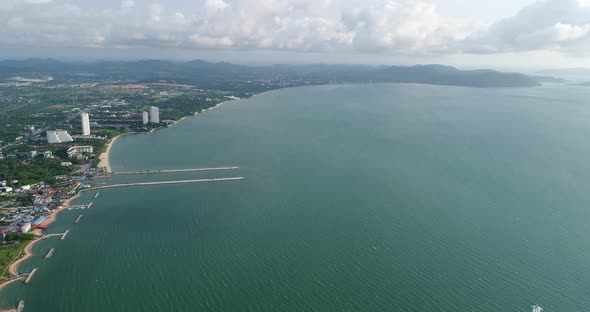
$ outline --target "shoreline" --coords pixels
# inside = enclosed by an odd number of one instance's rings
[[[20,264],[34,256],[32,249],[37,242],[47,239],[49,237],[42,234],[41,230],[37,229],[31,232],[37,235],[37,238],[28,242],[21,253],[8,266],[7,270],[12,276],[0,284],[0,291],[7,286],[19,280],[24,280],[25,276],[19,276],[18,269]],[[109,161],[110,153],[113,143],[121,136],[137,133],[135,132],[128,132],[116,136],[111,139],[107,145],[106,151],[100,154],[98,168],[104,168],[106,173],[112,173],[112,169]],[[50,213],[47,217],[41,224],[45,225],[49,225],[57,220],[57,215],[62,211],[66,209],[70,206],[72,201],[78,198],[84,190],[79,190],[77,194],[67,199],[60,208],[56,209]],[[215,109],[230,101],[240,100],[237,98],[221,102],[213,106],[194,113],[193,115],[185,116],[173,123],[175,124],[189,118],[194,118],[201,114]],[[11,311],[17,311],[13,308],[0,308],[0,312]],[[160,128],[155,128],[150,130],[150,133],[158,129]]]
[[[21,263],[29,259],[34,255],[32,249],[37,242],[49,238],[45,236],[41,236],[29,242],[23,249],[24,255],[20,254],[15,259],[8,267],[7,271],[13,276],[18,275],[18,268]],[[57,215],[62,211],[68,208],[73,200],[77,199],[80,195],[80,191],[76,195],[67,199],[62,207],[55,210],[51,213],[49,215],[41,224],[45,225],[49,225],[57,220]],[[24,277],[13,277],[0,284],[0,290],[15,281],[24,279]]]
[[[239,100],[242,98],[237,98],[235,99],[227,100],[219,103],[213,106],[203,110],[195,112],[194,114],[186,116],[183,117],[178,120],[174,121],[171,125],[174,125],[184,120],[191,118],[195,118],[204,113],[215,109],[227,103],[227,102]],[[157,129],[157,128],[150,130],[150,132],[151,132]]]
[[[112,173],[112,168],[109,161],[110,156],[110,152],[113,144],[119,137],[132,134],[142,133],[144,132],[132,132],[134,131],[118,135],[111,139],[107,146],[107,150],[99,155],[99,164],[96,166],[99,168],[104,168],[106,173]],[[185,116],[171,124],[174,125],[180,122],[189,118],[194,118],[201,114],[215,109],[225,104],[229,101],[223,101],[211,107],[202,110],[191,115]],[[153,128],[148,132],[151,133],[160,128]],[[240,98],[229,100],[231,101],[240,100]]]
[[[104,168],[105,172],[108,173],[112,173],[112,169],[110,165],[109,158],[110,152],[113,144],[118,138],[122,136],[131,133],[125,133],[116,136],[110,140],[108,144],[107,143],[107,148],[105,152],[101,153],[99,156],[99,163],[97,167],[100,168]]]

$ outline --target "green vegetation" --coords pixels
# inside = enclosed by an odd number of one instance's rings
[[[27,233],[9,232],[8,232],[6,235],[5,240],[8,241],[24,241],[36,239],[34,234]]]
[[[136,89],[128,89],[120,86],[133,81],[124,82],[109,82],[86,88],[72,87],[68,85],[52,85],[48,84],[27,86],[0,86],[0,126],[0,140],[9,143],[15,140],[18,136],[23,136],[25,143],[32,134],[28,127],[33,126],[35,131],[58,128],[67,130],[72,134],[80,134],[80,123],[79,114],[81,109],[91,109],[91,120],[105,126],[101,128],[93,127],[93,134],[99,135],[104,130],[113,130],[118,131],[117,126],[141,132],[144,127],[141,122],[141,111],[149,111],[149,106],[154,105],[160,107],[160,120],[177,120],[183,117],[213,106],[227,99],[227,95],[245,96],[241,92],[231,93],[226,91],[202,90],[192,86],[175,87],[174,85],[160,85],[146,84]]]
[[[0,161],[0,178],[7,180],[9,183],[12,179],[20,181],[12,186],[17,186],[31,184],[52,179],[53,177],[70,173],[71,169],[60,165],[61,161],[56,159],[45,159],[39,157],[33,160],[7,159]]]
[[[8,278],[7,274],[9,265],[16,259],[19,254],[21,254],[26,245],[29,241],[18,241],[20,242],[3,245],[0,245],[0,272],[3,272],[1,278]]]

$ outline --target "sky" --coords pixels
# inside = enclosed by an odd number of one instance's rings
[[[590,0],[286,0],[76,0],[0,0],[0,59],[39,57],[81,60],[106,59],[200,59],[248,64],[285,63],[421,64],[432,63],[448,64],[465,68],[534,69],[573,67],[590,67]]]

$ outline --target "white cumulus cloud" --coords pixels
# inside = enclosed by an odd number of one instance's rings
[[[512,17],[499,21],[483,32],[471,36],[465,47],[473,50],[482,49],[477,52],[490,53],[540,50],[553,50],[573,54],[585,54],[590,52],[587,48],[590,47],[590,0],[542,0],[524,8]]]
[[[232,47],[236,48],[305,51],[395,54],[490,53],[546,50],[559,51],[571,54],[582,54],[590,45],[590,0],[540,0],[524,8],[513,16],[489,25],[480,24],[474,21],[447,17],[440,13],[434,0],[196,0],[188,5],[164,1],[138,2],[131,0],[121,0],[111,8],[70,0],[2,0],[0,7],[0,42],[16,46],[65,47],[134,47],[155,48],[166,47],[199,48]]]

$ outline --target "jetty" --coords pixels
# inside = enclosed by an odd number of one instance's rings
[[[94,189],[100,189],[111,188],[124,187],[141,186],[158,185],[175,184],[198,183],[216,182],[231,181],[236,181],[243,180],[245,177],[231,177],[227,178],[212,178],[202,179],[182,180],[170,181],[148,182],[144,182],[121,184],[106,185],[94,187]]]
[[[151,170],[153,169],[147,170],[130,171],[122,172],[115,172],[112,174],[119,175],[143,174],[148,174],[169,173],[188,172],[211,171],[236,170],[241,168],[237,166],[229,166],[227,167],[222,167],[200,168],[179,169],[157,170],[159,169]]]
[[[28,275],[24,283],[27,284],[31,281],[37,271],[37,268],[34,268]]]
[[[24,310],[25,304],[24,300],[20,300],[17,307],[16,312],[23,312]]]
[[[44,239],[55,236],[62,236],[66,233],[56,233],[52,234],[47,234],[42,236],[43,240]]]
[[[79,215],[75,221],[75,222],[73,223],[78,224],[81,219],[83,216],[84,215]]]
[[[51,248],[47,254],[46,253],[45,259],[47,259],[51,258],[51,257],[53,254],[55,250],[55,248]]]
[[[98,197],[100,194],[100,192],[97,192],[94,196],[94,198],[98,198]]]
[[[65,240],[65,239],[69,232],[69,230],[66,230],[62,235],[60,239],[61,240]]]
[[[88,206],[86,205],[81,204],[77,205],[72,205],[68,207],[68,210],[79,209],[84,209]]]

